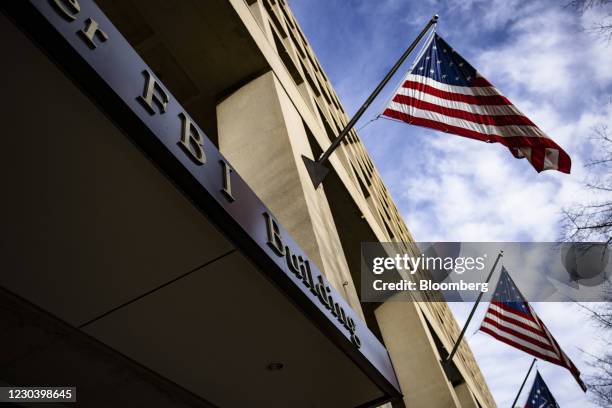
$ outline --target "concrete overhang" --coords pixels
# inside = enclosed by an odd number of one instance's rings
[[[208,162],[197,164],[177,143],[181,136],[181,114],[188,114],[177,100],[171,96],[164,113],[148,114],[136,97],[143,92],[145,64],[93,2],[83,0],[73,22],[61,15],[50,1],[3,3],[7,16],[0,19],[2,47],[12,58],[2,65],[4,127],[7,137],[0,173],[4,196],[0,213],[4,242],[0,247],[5,272],[0,277],[0,303],[4,318],[0,380],[14,385],[71,383],[77,385],[77,398],[91,406],[109,406],[104,387],[155,400],[158,395],[178,406],[193,404],[224,406],[355,406],[382,402],[400,394],[387,351],[332,288],[329,296],[355,323],[351,331],[327,306],[268,244],[267,209],[237,174],[231,175],[234,202],[223,195],[222,157],[209,138],[202,141]],[[95,19],[108,37],[105,48],[91,49],[77,32],[89,19]],[[300,250],[280,225],[277,231],[288,251],[300,255]],[[312,273],[325,288],[330,286],[313,264]],[[16,28],[20,26],[51,59]],[[353,333],[359,336],[359,345],[350,340]]]

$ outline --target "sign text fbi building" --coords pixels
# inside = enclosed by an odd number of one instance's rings
[[[41,0],[29,2],[13,2],[4,5],[6,13],[37,41],[53,58],[163,171],[232,242],[313,321],[316,326],[371,377],[390,398],[400,396],[396,378],[386,349],[298,246],[190,116],[97,6],[91,0]]]

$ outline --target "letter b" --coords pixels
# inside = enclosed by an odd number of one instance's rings
[[[206,163],[206,157],[203,146],[203,138],[200,132],[193,123],[191,119],[185,113],[180,113],[179,116],[182,121],[182,130],[179,144],[190,156],[196,163],[200,165]]]

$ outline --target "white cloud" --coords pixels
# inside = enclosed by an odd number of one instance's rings
[[[508,94],[524,93],[536,98],[548,98],[555,108],[569,104],[573,106],[575,97],[581,98],[586,84],[587,89],[607,84],[612,80],[612,53],[605,43],[597,40],[582,30],[582,26],[595,18],[589,12],[579,19],[567,9],[533,2],[528,13],[519,6],[521,18],[512,23],[508,31],[508,36],[503,45],[489,48],[476,59],[478,69]]]
[[[582,155],[589,151],[591,129],[596,123],[612,123],[612,107],[608,105],[596,111],[585,110],[577,120],[568,120],[547,108],[525,103],[530,111],[536,114],[564,148],[569,152],[573,160],[572,176],[550,171],[537,174],[526,161],[515,160],[504,146],[492,145],[448,135],[441,135],[425,130],[417,132],[424,155],[414,155],[414,146],[409,147],[415,160],[406,161],[394,172],[410,176],[389,180],[391,189],[406,217],[408,224],[417,240],[510,241],[514,240],[537,241],[554,241],[559,237],[558,222],[562,209],[592,194],[581,184],[585,175]],[[404,155],[396,149],[392,154],[405,158],[408,153]]]

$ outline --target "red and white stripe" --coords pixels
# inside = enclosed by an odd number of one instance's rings
[[[478,75],[470,87],[449,85],[421,75],[408,74],[404,81],[383,112],[383,116],[405,122],[487,142],[497,142],[507,146],[516,158],[527,158],[538,172],[551,169],[569,173],[571,168],[571,161],[567,153],[543,132],[482,76]]]
[[[489,306],[479,330],[492,336],[498,340],[543,360],[565,367],[570,371],[582,389],[586,392],[586,387],[580,378],[580,372],[573,363],[561,349],[542,321],[527,302],[530,313],[525,313],[515,308],[507,306],[504,302],[492,301]]]

